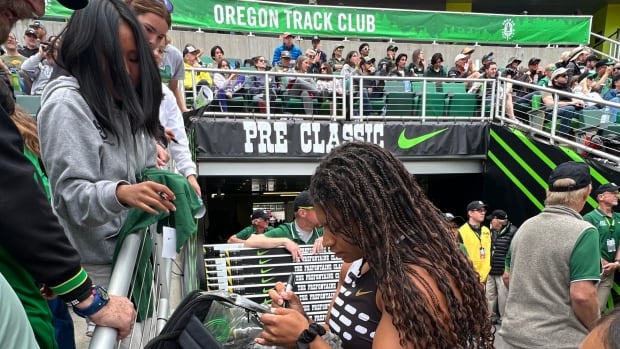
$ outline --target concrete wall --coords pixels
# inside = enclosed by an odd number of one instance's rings
[[[276,35],[272,37],[239,35],[173,30],[169,34],[175,46],[182,49],[186,44],[190,43],[199,48],[205,49],[205,53],[208,57],[211,46],[220,45],[224,49],[226,58],[244,59],[263,54],[270,62],[275,47],[281,44],[281,40]],[[535,47],[517,47],[481,46],[476,48],[473,58],[478,61],[485,53],[493,52],[499,66],[504,67],[510,57],[515,56],[520,58],[526,65],[529,58],[534,56],[542,58],[542,64],[553,63],[558,60],[562,52],[571,49],[564,47],[557,48]],[[454,58],[466,44],[448,44],[442,43],[434,45],[430,43],[406,43],[396,42],[400,52],[404,52],[411,56],[412,51],[421,47],[428,63],[433,53],[438,52],[442,53],[445,61],[444,66],[451,66]],[[329,58],[334,47],[341,44],[345,46],[344,56],[350,50],[357,50],[362,40],[354,38],[349,41],[323,40],[321,47],[327,53]],[[378,60],[385,56],[388,42],[370,42],[371,55]],[[58,34],[64,26],[64,22],[54,22],[44,21],[48,30],[48,34]],[[20,23],[16,25],[15,31],[20,41],[28,23]],[[304,51],[312,46],[309,38],[294,42]],[[475,43],[469,43],[470,47]]]

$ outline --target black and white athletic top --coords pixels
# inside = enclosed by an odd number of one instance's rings
[[[351,264],[340,290],[331,310],[330,315],[329,326],[332,332],[338,335],[342,340],[342,349],[371,349],[375,333],[381,314],[376,304],[376,280],[373,274],[370,270],[362,275],[359,274],[364,260],[360,259]]]

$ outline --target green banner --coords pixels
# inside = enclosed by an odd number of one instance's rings
[[[471,42],[501,44],[558,44],[573,45],[588,44],[591,26],[591,16],[534,16],[483,14],[386,9],[365,9],[361,8],[284,4],[256,1],[171,0],[174,4],[173,22],[174,26],[184,26],[212,30],[280,34],[284,32],[305,36],[319,35],[325,37],[391,38],[421,41],[455,42]],[[60,6],[55,0],[48,3],[47,16],[66,17],[71,12]]]

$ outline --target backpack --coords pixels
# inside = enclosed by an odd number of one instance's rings
[[[196,289],[186,296],[171,316],[159,335],[151,340],[144,349],[216,349],[239,348],[257,348],[262,347],[253,341],[263,329],[259,319],[261,313],[268,312],[269,308],[243,297],[223,291],[204,292]]]

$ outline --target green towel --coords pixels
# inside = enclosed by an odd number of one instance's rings
[[[161,227],[165,225],[176,228],[176,247],[177,253],[193,233],[197,232],[197,225],[194,217],[203,204],[185,177],[166,170],[154,169],[145,169],[141,177],[144,181],[150,180],[165,185],[174,192],[176,198],[174,204],[176,208],[175,212],[166,213],[162,212],[155,216],[138,209],[132,207],[119,233],[113,260],[113,265],[116,260],[119,251],[126,236],[144,229],[157,222],[159,227],[157,233],[161,233]],[[153,310],[149,303],[153,274],[153,270],[150,260],[152,249],[152,241],[147,234],[143,249],[138,257],[135,273],[136,277],[132,282],[133,295],[132,299],[137,308],[138,314],[137,321],[142,321],[151,316]]]

